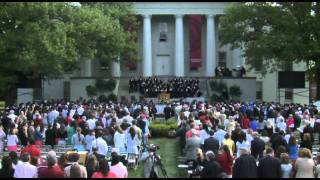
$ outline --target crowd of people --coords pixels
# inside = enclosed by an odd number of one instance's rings
[[[148,144],[148,139],[150,135],[149,124],[151,113],[149,113],[153,106],[152,104],[135,105],[127,106],[111,102],[106,104],[85,102],[45,101],[41,103],[29,103],[8,107],[3,113],[1,117],[0,132],[0,154],[7,150],[10,154],[1,158],[2,168],[0,171],[0,177],[16,178],[49,177],[55,177],[110,178],[124,178],[128,177],[128,172],[126,166],[129,160],[121,156],[123,152],[134,158],[136,165],[140,161],[139,156],[145,151]],[[54,148],[57,146],[63,147],[69,145],[71,149],[79,152],[87,152],[85,164],[79,164],[80,153],[62,154],[57,160],[57,155]],[[51,146],[51,151],[47,153],[47,158],[41,157],[42,146]]]
[[[145,78],[139,77],[141,78],[133,78],[129,80],[129,92],[139,92],[145,96],[146,97],[153,98],[158,97],[159,94],[164,93],[170,93],[171,98],[197,97],[201,96],[201,93],[199,89],[199,80],[197,79],[189,79],[180,77],[171,79],[166,82],[156,77],[151,77]]]
[[[217,77],[239,77],[241,78],[245,76],[246,74],[246,68],[245,70],[244,66],[239,66],[235,69],[232,69],[232,71],[227,67],[221,66],[217,66],[215,69],[215,73]]]
[[[153,102],[132,104],[85,102],[44,101],[40,103],[29,103],[8,107],[1,116],[0,137],[0,152],[9,151],[9,155],[2,157],[1,164],[0,177],[62,177],[88,177],[113,178],[128,177],[127,162],[120,153],[125,152],[133,155],[136,165],[140,161],[150,161],[144,169],[144,177],[151,177],[153,164],[151,160],[141,155],[148,145],[148,139],[151,134],[149,127],[152,120],[154,106]],[[275,178],[288,177],[317,177],[320,173],[320,154],[314,150],[313,146],[319,136],[320,128],[320,114],[315,106],[292,104],[281,105],[276,103],[247,103],[237,102],[212,104],[195,101],[191,103],[185,102],[174,102],[164,107],[165,119],[175,116],[179,127],[176,131],[182,154],[186,159],[185,163],[194,169],[192,177],[199,176],[205,178],[227,177],[242,178],[246,177],[261,178],[271,177]],[[80,157],[79,153],[63,154],[58,157],[54,149],[55,145],[63,146],[70,145],[78,152],[88,152],[84,163],[80,163]],[[47,153],[45,157],[41,157],[41,149],[43,145],[51,146],[52,150]]]
[[[281,105],[276,103],[216,103],[211,105],[207,103],[196,102],[190,104],[182,103],[174,108],[178,118],[179,129],[177,131],[177,136],[180,140],[181,153],[186,157],[186,162],[193,171],[192,176],[199,176],[205,178],[231,177],[236,178],[279,178],[300,177],[311,178],[320,176],[320,157],[319,148],[314,149],[315,137],[319,137],[320,123],[320,114],[315,106],[292,104]]]

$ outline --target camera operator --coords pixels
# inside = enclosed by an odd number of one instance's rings
[[[166,178],[168,177],[166,172],[161,162],[161,160],[160,156],[157,155],[156,152],[159,148],[157,145],[151,144],[148,149],[148,151],[144,152],[139,160],[140,161],[144,162],[143,175],[144,178]]]

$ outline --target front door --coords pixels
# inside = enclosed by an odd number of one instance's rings
[[[170,56],[157,56],[156,61],[156,75],[161,75],[159,76],[167,75],[171,75],[172,69],[173,68],[172,63],[170,59]]]

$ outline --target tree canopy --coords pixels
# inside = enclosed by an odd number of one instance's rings
[[[132,30],[137,25],[137,21],[131,10],[131,3],[83,3],[79,6],[72,3],[64,2],[33,2],[11,3],[1,3],[0,12],[0,93],[2,93],[15,85],[17,79],[16,72],[20,72],[31,78],[38,77],[57,78],[66,71],[74,70],[76,64],[83,59],[98,59],[107,63],[117,60],[120,54],[123,60],[136,60],[137,56],[136,32]]]
[[[271,3],[265,2],[254,2],[250,3],[237,3],[227,8],[223,17],[222,15],[219,31],[221,42],[221,46],[230,43],[233,48],[241,48],[244,52],[243,56],[245,57],[247,63],[251,69],[261,69],[262,74],[279,69],[283,64],[290,63],[304,62],[308,65],[307,73],[309,76],[310,80],[315,80],[320,84],[320,21],[320,3],[316,2],[275,2]],[[320,88],[318,88],[318,97],[320,97]]]

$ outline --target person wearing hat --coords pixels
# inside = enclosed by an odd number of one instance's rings
[[[41,178],[53,178],[51,177],[58,178],[64,178],[64,173],[60,167],[59,167],[57,163],[56,152],[54,151],[49,151],[47,155],[47,167],[42,167],[40,166],[38,170],[38,177]]]
[[[222,171],[221,167],[217,161],[215,160],[215,156],[214,152],[210,151],[207,151],[205,154],[206,159],[207,163],[204,166],[203,170],[201,172],[200,177],[203,178],[221,178],[221,175]]]
[[[256,162],[255,158],[251,155],[250,156],[250,152],[249,148],[245,147],[241,147],[240,150],[240,157],[236,159],[236,160],[233,167],[233,173],[232,177],[235,178],[257,178],[258,176],[258,171]]]

